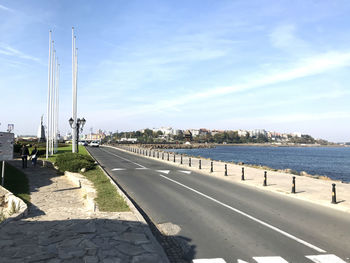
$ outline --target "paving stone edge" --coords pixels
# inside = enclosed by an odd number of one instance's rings
[[[11,215],[4,220],[5,221],[0,222],[0,228],[5,226],[8,223],[13,220],[17,220],[27,215],[28,213],[28,207],[26,203],[21,199],[17,197],[11,192],[9,191],[5,188],[1,186],[0,185],[1,190],[5,192],[5,201],[6,201],[10,204],[12,204],[13,201],[15,204],[15,206],[19,208],[17,212]]]

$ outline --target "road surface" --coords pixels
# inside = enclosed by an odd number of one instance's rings
[[[342,212],[250,187],[241,184],[229,182],[191,171],[173,166],[167,163],[146,158],[113,148],[105,147],[94,148],[88,147],[89,151],[111,176],[128,194],[148,216],[155,225],[171,225],[184,250],[184,258],[189,261],[200,262],[204,259],[212,259],[212,262],[257,262],[261,263],[270,262],[350,262],[350,215]]]

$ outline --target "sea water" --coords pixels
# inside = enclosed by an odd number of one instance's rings
[[[232,161],[236,163],[241,162],[248,164],[267,166],[276,169],[291,169],[299,172],[304,171],[312,175],[323,175],[336,180],[341,180],[345,182],[350,182],[350,147],[284,147],[262,146],[218,146],[216,148],[182,149],[170,150],[178,153],[182,153],[194,156],[200,156],[213,159],[213,160]]]

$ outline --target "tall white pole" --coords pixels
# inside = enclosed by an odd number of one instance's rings
[[[48,141],[49,133],[49,111],[50,93],[51,75],[51,35],[52,33],[50,29],[49,34],[49,52],[48,69],[48,89],[47,106],[47,117],[46,124],[47,122],[46,146],[46,159],[48,159],[49,149],[49,139]]]
[[[55,152],[56,154],[58,147],[58,142],[59,144],[58,137],[58,128],[59,110],[59,89],[60,71],[60,64],[58,64],[57,67],[57,77],[56,96],[56,125],[55,132],[56,130],[55,139],[56,145]]]
[[[74,35],[74,27],[72,27],[72,116],[73,120],[72,129],[72,151],[73,153],[76,152],[77,147],[76,142],[77,138],[76,127],[77,122],[76,109],[76,73],[75,66],[76,62],[75,61],[76,59],[75,54],[76,56],[75,49],[76,39]]]
[[[51,126],[50,151],[51,155],[53,155],[53,142],[54,124],[53,126],[54,120],[54,106],[55,88],[55,80],[56,62],[56,50],[54,50],[53,53],[52,72],[52,77],[51,98]]]
[[[54,125],[53,134],[53,153],[56,153],[57,151],[57,98],[58,80],[58,58],[56,58],[55,71],[55,83],[54,94],[53,113],[53,127]]]

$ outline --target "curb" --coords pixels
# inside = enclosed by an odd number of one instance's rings
[[[92,183],[82,175],[79,173],[75,173],[67,171],[65,171],[65,175],[71,182],[82,190],[86,201],[84,201],[85,205],[93,212],[99,211],[95,199],[97,196],[96,190],[94,188]]]
[[[170,263],[170,262],[163,248],[152,233],[150,229],[150,227],[145,219],[133,203],[128,197],[126,193],[111,177],[106,171],[99,163],[90,153],[87,149],[88,154],[95,160],[99,167],[107,177],[111,183],[116,189],[118,193],[119,194],[120,194],[125,201],[129,207],[131,211],[136,217],[138,221],[142,223],[143,229],[145,233],[148,237],[150,237],[151,241],[155,247],[156,250],[158,254],[161,258],[162,262],[166,263]]]

